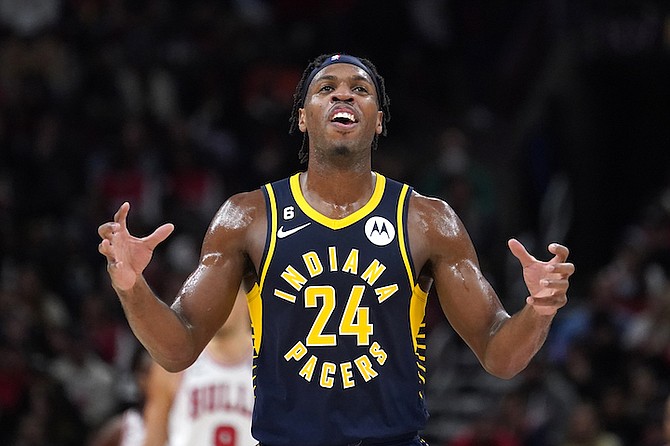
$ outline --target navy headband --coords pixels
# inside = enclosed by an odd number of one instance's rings
[[[378,104],[382,104],[379,96],[381,93],[377,77],[372,73],[371,69],[367,66],[357,57],[344,54],[336,54],[329,57],[321,64],[312,70],[303,85],[303,90],[301,96],[302,105],[304,106],[304,102],[310,85],[317,73],[328,66],[338,63],[345,63],[357,66],[366,72],[372,80],[376,90]]]

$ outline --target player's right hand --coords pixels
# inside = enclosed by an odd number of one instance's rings
[[[98,249],[107,259],[107,270],[110,276],[113,286],[116,290],[125,291],[131,289],[151,260],[155,247],[166,239],[174,231],[174,225],[167,223],[159,227],[151,234],[143,238],[139,238],[131,235],[128,230],[126,221],[130,206],[129,202],[124,202],[115,214],[113,220],[99,226],[98,233],[102,239]]]

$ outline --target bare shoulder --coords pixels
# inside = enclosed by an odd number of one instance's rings
[[[215,231],[219,229],[230,230],[238,230],[247,228],[253,225],[260,217],[265,218],[265,201],[260,188],[249,192],[244,192],[233,195],[223,203],[212,220],[210,227],[210,231]]]
[[[456,213],[450,205],[445,201],[439,198],[425,196],[413,190],[409,204],[409,212],[408,221],[413,226],[418,226],[422,231],[429,232],[436,231],[446,237],[456,237],[462,229],[462,224]]]
[[[443,199],[423,195],[413,190],[409,201],[408,224],[409,239],[413,257],[417,266],[422,266],[439,258],[451,257],[455,260],[464,256],[471,256],[473,252],[470,238],[461,220],[451,206]]]
[[[264,247],[267,228],[266,206],[264,196],[260,188],[252,191],[235,194],[226,200],[221,206],[213,218],[208,229],[203,245],[203,254],[210,253],[227,253],[225,258],[237,257],[251,260],[258,267]]]

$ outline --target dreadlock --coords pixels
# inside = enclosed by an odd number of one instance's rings
[[[291,114],[289,120],[290,123],[289,134],[295,133],[298,129],[298,110],[304,106],[304,100],[303,89],[309,88],[309,85],[305,85],[308,77],[313,70],[323,64],[323,62],[334,54],[322,54],[309,63],[305,69],[293,95],[294,100]],[[387,136],[387,126],[390,119],[390,100],[386,92],[384,79],[378,72],[374,64],[367,59],[363,58],[358,58],[369,70],[374,75],[376,82],[379,87],[379,91],[377,91],[379,108],[383,113],[382,124],[382,135]],[[308,142],[308,135],[305,131],[303,135],[301,147],[298,156],[301,164],[307,163],[309,157]],[[377,150],[379,135],[375,134],[371,146],[372,150]]]

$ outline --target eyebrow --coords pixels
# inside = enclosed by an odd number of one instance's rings
[[[372,81],[367,77],[359,74],[357,74],[350,76],[351,77],[349,78],[355,81],[364,81],[372,85],[374,85]],[[315,81],[328,80],[332,81],[338,79],[338,77],[334,75],[326,74],[315,79]]]

